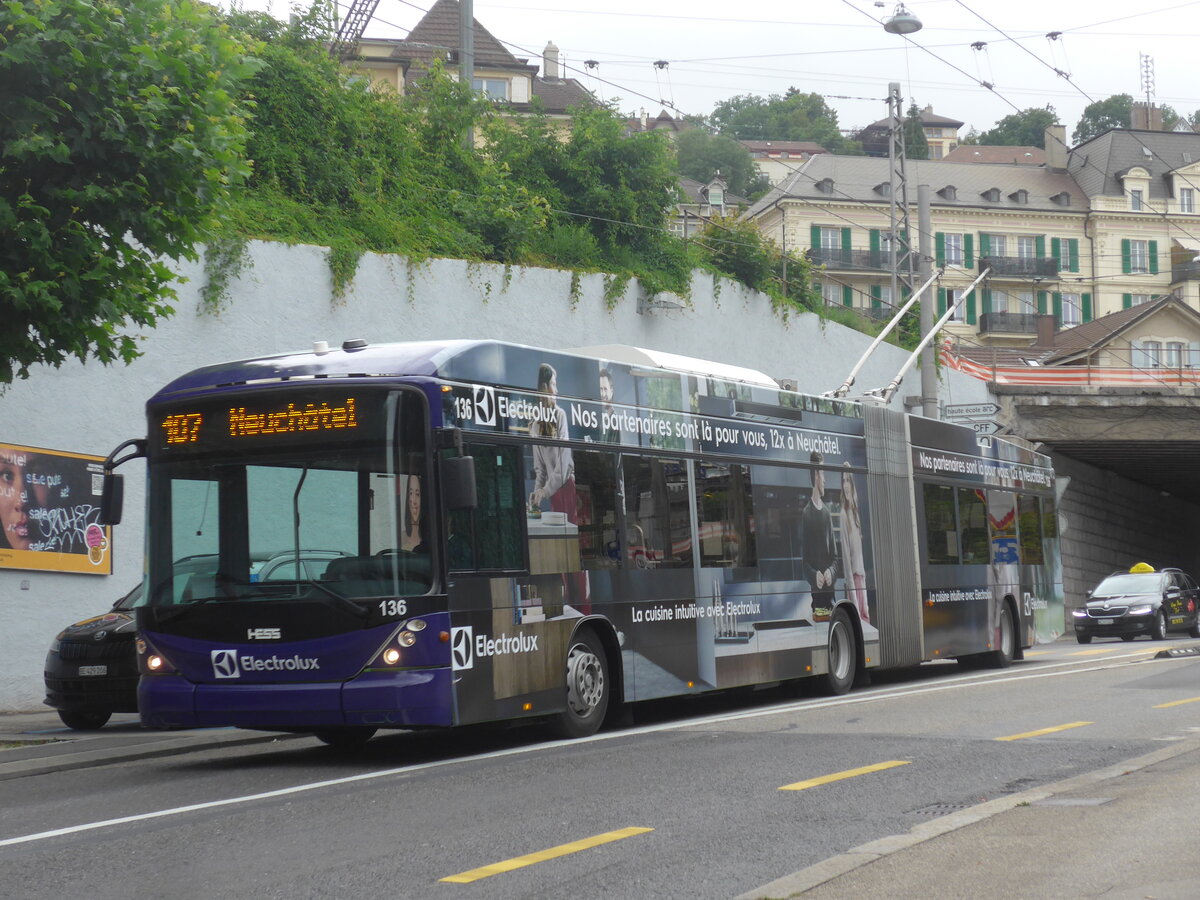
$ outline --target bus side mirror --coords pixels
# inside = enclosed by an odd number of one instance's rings
[[[103,476],[99,518],[102,525],[116,525],[121,523],[123,508],[123,476],[109,472]]]
[[[474,458],[470,456],[460,456],[441,459],[441,470],[442,492],[446,508],[451,511],[457,510],[474,509],[478,506],[476,487]]]

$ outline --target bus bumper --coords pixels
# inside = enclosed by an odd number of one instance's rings
[[[454,725],[452,673],[448,667],[394,672],[366,672],[351,681],[328,683],[214,685],[193,683],[178,675],[158,675],[142,678],[138,689],[138,703],[143,726],[162,728],[227,726],[266,729],[297,729],[368,725],[378,727],[445,726]]]

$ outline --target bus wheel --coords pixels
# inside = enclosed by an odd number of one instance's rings
[[[351,749],[359,747],[368,742],[376,734],[377,729],[369,726],[360,726],[358,727],[342,727],[326,729],[313,732],[316,738],[329,746],[341,749]]]
[[[557,733],[564,738],[586,737],[596,732],[603,722],[610,700],[610,683],[606,656],[598,638],[590,629],[581,629],[572,639],[566,658],[566,709],[556,717],[554,724]]]
[[[1000,610],[999,630],[1000,634],[998,647],[985,657],[993,668],[1007,668],[1012,664],[1016,651],[1016,632],[1011,607],[1006,603],[1002,603]]]
[[[822,692],[831,695],[843,695],[851,689],[855,678],[857,663],[857,643],[854,629],[846,612],[840,608],[835,611],[829,622],[828,643],[828,672],[819,679],[818,683]]]

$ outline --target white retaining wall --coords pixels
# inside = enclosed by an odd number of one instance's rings
[[[795,378],[801,391],[820,393],[838,387],[870,341],[865,335],[807,314],[780,319],[766,297],[724,280],[716,291],[711,277],[697,272],[692,295],[683,308],[638,311],[636,284],[609,309],[602,276],[584,276],[573,299],[571,273],[557,270],[520,269],[442,259],[410,267],[402,257],[364,257],[347,296],[335,302],[324,248],[257,242],[251,245],[252,265],[241,274],[219,312],[208,312],[198,298],[204,275],[200,265],[182,264],[179,270],[186,277],[173,318],[138,336],[145,355],[130,366],[68,363],[60,369],[41,368],[0,395],[0,442],[104,456],[121,441],[146,434],[142,403],[167,380],[200,365],[293,350],[308,350],[318,338],[335,346],[349,338],[364,338],[373,343],[436,338],[491,338],[559,349],[619,342],[757,369],[778,378]],[[141,579],[143,467],[139,460],[122,468],[126,476],[125,521],[115,529],[113,576],[72,575],[0,569],[0,606],[5,624],[0,669],[0,711],[39,709],[43,695],[42,668],[47,646],[62,626],[101,612]],[[884,344],[858,378],[855,390],[886,386],[907,358],[903,351]],[[939,387],[942,403],[975,403],[990,400],[984,383],[958,373],[944,372]],[[912,370],[894,400],[919,393],[920,373]]]

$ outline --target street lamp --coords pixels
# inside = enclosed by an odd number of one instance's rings
[[[883,21],[884,30],[892,34],[907,35],[919,31],[923,26],[921,21],[913,14],[906,9],[903,3],[898,3],[893,15]],[[876,6],[882,6],[882,3],[877,3]]]

